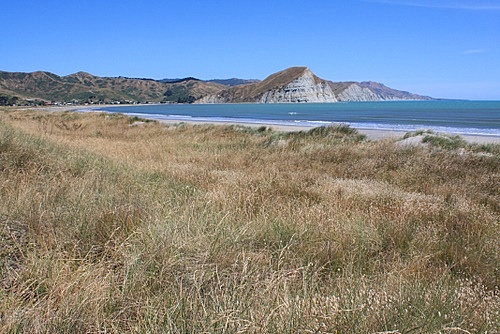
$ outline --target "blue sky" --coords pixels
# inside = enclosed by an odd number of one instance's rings
[[[291,66],[307,66],[320,77],[335,81],[378,81],[394,88],[437,97],[500,100],[500,0],[248,0],[156,0],[150,1],[116,0],[29,1],[7,0],[3,2],[0,24],[0,70],[26,72],[42,70],[61,75],[84,71],[100,76],[144,77],[158,79],[192,76],[204,79],[237,77],[264,79],[267,75]]]

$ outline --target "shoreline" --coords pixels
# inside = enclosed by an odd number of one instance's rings
[[[198,125],[206,124],[221,125],[228,125],[245,126],[255,128],[266,126],[274,131],[287,132],[307,131],[317,126],[289,125],[273,124],[264,120],[260,123],[254,123],[231,121],[201,120],[191,120],[182,118],[176,119],[165,119],[143,116],[137,116],[141,118],[154,120],[162,123],[171,125],[183,123]],[[409,132],[404,130],[380,129],[369,129],[353,127],[361,134],[366,135],[367,139],[372,140],[397,139],[402,139],[405,134]],[[145,106],[140,104],[122,105],[111,104],[113,105],[93,105],[41,107],[34,109],[52,111],[96,112],[107,112],[106,110],[102,110],[102,108],[130,106]],[[478,144],[500,144],[500,137],[484,135],[472,135],[440,132],[449,135],[457,135],[469,143]],[[127,115],[125,112],[121,114]],[[436,133],[440,133],[438,130]]]
[[[245,126],[253,128],[266,127],[279,132],[295,132],[311,130],[314,126],[306,127],[308,126],[279,125],[262,122],[263,123],[257,123],[210,121],[192,121],[183,119],[175,120],[171,119],[167,120],[163,119],[153,119],[159,122],[170,125],[174,125],[184,123],[195,125],[213,124],[214,125],[222,125],[229,126],[227,125]],[[361,134],[366,135],[367,139],[372,140],[397,139],[402,139],[403,137],[409,131],[397,130],[373,129],[354,128]],[[479,144],[500,144],[500,137],[473,135],[459,135],[461,138],[470,143]]]

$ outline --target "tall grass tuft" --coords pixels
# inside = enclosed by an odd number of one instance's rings
[[[352,128],[318,128],[307,133],[283,134],[269,130],[219,126],[165,125],[152,121],[133,127],[134,121],[122,115],[58,113],[5,109],[0,112],[0,332],[128,332],[141,333],[198,332],[223,333],[297,332],[310,333],[496,332],[500,307],[498,288],[500,197],[494,185],[500,183],[498,145],[490,145],[488,155],[471,150],[459,155],[454,149],[400,148],[391,141],[366,141]]]

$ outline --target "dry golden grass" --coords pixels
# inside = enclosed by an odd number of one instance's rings
[[[466,147],[467,151],[433,148],[399,148],[391,141],[366,142],[352,129],[342,128],[287,134],[239,127],[178,125],[166,126],[153,122],[132,126],[133,119],[117,115],[16,111],[7,108],[0,112],[0,195],[1,249],[0,332],[244,332],[311,333],[440,332],[444,333],[491,332],[498,331],[500,304],[498,289],[500,151],[498,146],[488,146],[489,155],[479,153],[480,147]]]

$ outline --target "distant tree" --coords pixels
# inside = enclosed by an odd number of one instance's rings
[[[194,96],[190,95],[189,96],[185,97],[187,96],[179,97],[177,101],[179,103],[192,103],[197,99]]]
[[[4,106],[8,105],[9,99],[9,97],[2,95],[0,95],[0,105]]]
[[[15,96],[1,95],[0,96],[0,105],[3,106],[8,106],[17,105],[19,102],[19,98]]]

